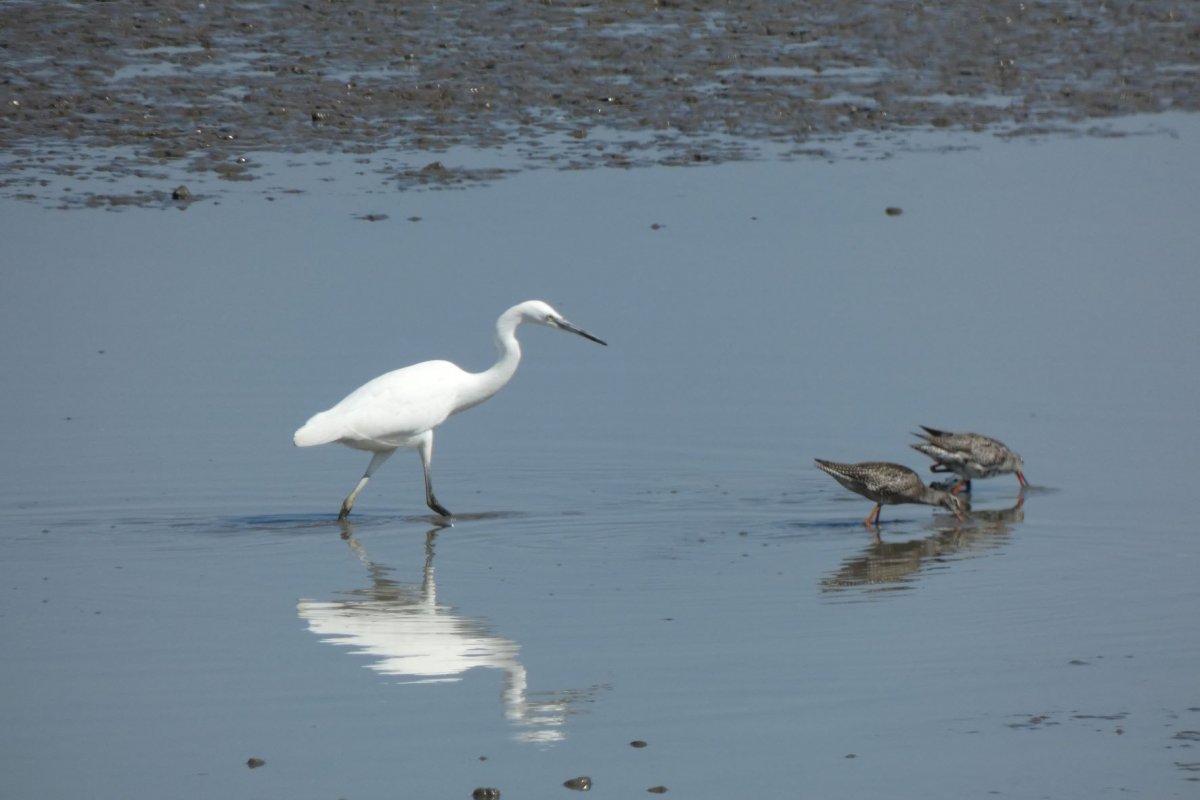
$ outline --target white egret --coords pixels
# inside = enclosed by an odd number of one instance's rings
[[[426,361],[384,374],[359,387],[332,408],[315,414],[294,435],[295,446],[305,447],[334,442],[373,453],[365,473],[343,503],[338,518],[345,519],[373,473],[399,448],[417,449],[424,471],[427,507],[445,518],[452,515],[434,496],[431,479],[431,461],[433,446],[433,430],[450,416],[480,404],[498,392],[514,375],[522,353],[515,332],[520,323],[529,322],[568,331],[605,346],[603,341],[572,324],[545,302],[532,300],[511,307],[497,319],[495,336],[500,357],[492,367],[480,373],[470,373],[445,360]]]

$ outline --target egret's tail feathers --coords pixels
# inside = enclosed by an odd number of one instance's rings
[[[294,444],[299,447],[315,446],[336,441],[341,438],[343,434],[340,426],[330,422],[323,412],[314,416],[294,433]]]

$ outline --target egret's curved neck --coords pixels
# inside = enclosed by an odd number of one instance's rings
[[[521,357],[521,348],[514,332],[521,322],[520,316],[511,309],[501,316],[497,322],[495,339],[499,357],[493,366],[482,372],[472,374],[472,381],[460,394],[456,413],[474,406],[491,397],[510,381],[515,373]]]

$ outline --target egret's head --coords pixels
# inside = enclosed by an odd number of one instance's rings
[[[516,306],[514,310],[517,311],[522,322],[529,322],[554,327],[553,319],[562,319],[562,315],[546,302],[538,300],[530,300]]]
[[[551,306],[543,301],[531,300],[517,306],[521,321],[527,321],[571,332],[605,346],[607,343],[569,322]]]

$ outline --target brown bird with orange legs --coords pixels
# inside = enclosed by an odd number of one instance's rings
[[[968,507],[966,502],[952,493],[926,486],[915,471],[901,465],[885,462],[865,462],[854,464],[844,464],[815,459],[817,466],[838,481],[842,486],[875,502],[876,506],[865,521],[864,526],[877,525],[882,505],[914,503],[942,506],[948,509],[959,519],[963,519]]]
[[[1022,491],[1028,484],[1023,474],[1023,461],[1020,456],[998,440],[976,433],[954,433],[922,426],[926,434],[914,434],[925,441],[910,446],[935,460],[931,472],[952,472],[961,478],[951,492],[957,495],[961,490],[971,491],[971,480],[987,478],[1004,474],[1015,473]]]

